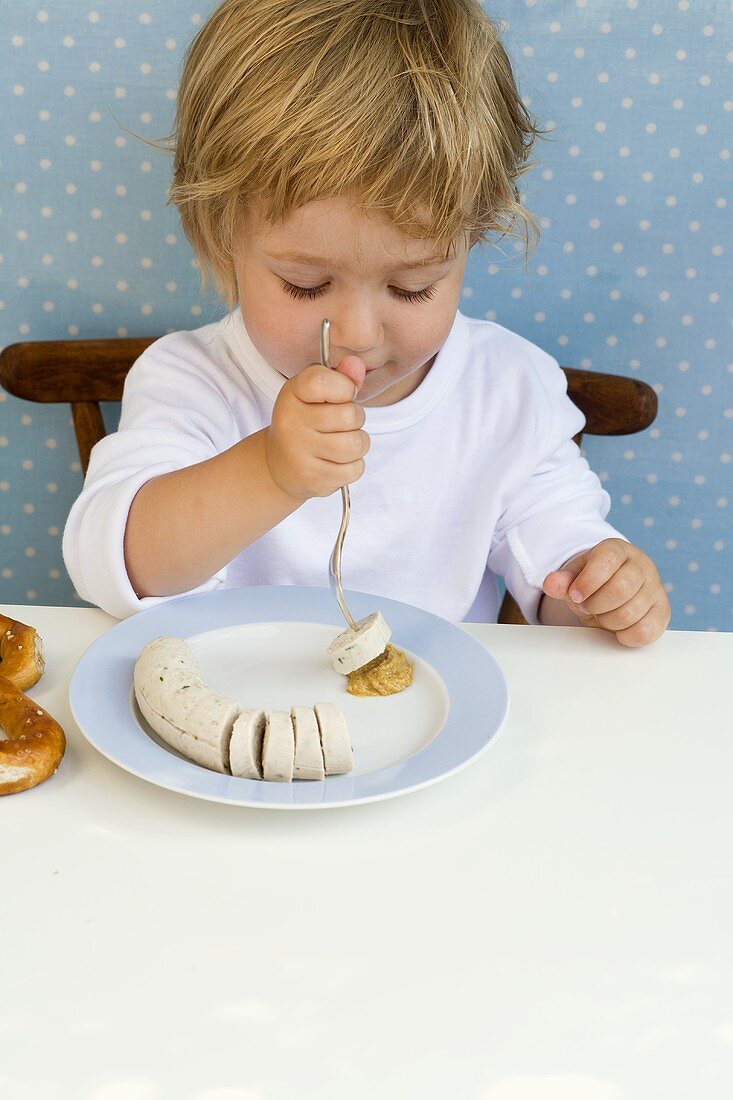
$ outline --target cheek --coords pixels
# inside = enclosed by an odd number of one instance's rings
[[[420,323],[400,323],[399,329],[395,331],[395,342],[402,357],[413,360],[422,360],[436,353],[445,341],[453,322],[453,316],[444,318],[431,312],[420,317]]]
[[[288,377],[293,377],[308,361],[309,342],[302,325],[279,296],[256,291],[250,294],[245,287],[240,300],[243,321],[252,342],[263,357],[277,370]]]

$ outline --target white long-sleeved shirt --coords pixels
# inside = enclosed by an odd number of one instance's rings
[[[555,360],[536,345],[496,323],[471,318],[459,313],[425,380],[410,395],[392,405],[366,408],[364,429],[372,439],[363,476],[350,486],[351,513],[341,561],[344,588],[391,597],[455,621],[497,621],[499,595],[496,576],[501,574],[529,623],[536,623],[543,579],[572,556],[606,538],[624,536],[605,521],[611,500],[571,437],[585,426],[584,416],[567,396],[565,375]],[[209,459],[269,424],[276,398],[285,380],[253,346],[238,307],[215,324],[162,336],[139,357],[126,377],[119,428],[93,447],[83,490],[70,511],[63,537],[63,558],[79,596],[121,619],[174,596],[136,596],[125,569],[123,541],[127,517],[135,493],[148,479]],[[341,492],[311,498],[203,583],[183,594],[252,585],[328,585],[328,564],[341,519]]]

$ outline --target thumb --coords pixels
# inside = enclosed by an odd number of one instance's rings
[[[569,588],[588,560],[590,551],[585,551],[568,561],[559,569],[550,573],[545,577],[542,587],[543,592],[549,597],[564,600],[566,605],[570,607],[577,618],[586,626],[600,626],[593,615],[582,610],[578,603],[570,599],[568,592]]]
[[[584,567],[591,551],[586,550],[569,559],[560,568],[546,575],[542,588],[543,592],[550,597],[558,599],[566,599],[572,604],[568,596],[568,590],[574,580]]]
[[[542,587],[543,592],[551,598],[560,599],[564,599],[568,598],[568,591],[579,570],[569,571],[571,570],[563,569],[548,574],[545,578]]]
[[[363,384],[366,372],[366,365],[358,356],[350,355],[343,358],[335,369],[350,378],[355,384],[357,388],[356,395]]]

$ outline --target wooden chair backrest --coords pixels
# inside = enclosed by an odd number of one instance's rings
[[[82,471],[86,473],[92,447],[107,434],[99,403],[121,401],[125,376],[135,361],[158,337],[18,342],[0,351],[0,384],[8,393],[25,400],[44,403],[70,403]],[[568,381],[568,395],[586,417],[585,433],[599,435],[626,435],[644,430],[654,421],[657,411],[657,394],[646,382],[628,377],[563,367]],[[508,592],[498,621],[525,622]],[[574,438],[579,445],[583,433],[578,433]]]
[[[91,448],[107,434],[99,402],[120,402],[126,375],[135,361],[158,337],[147,338],[41,341],[14,343],[0,351],[0,385],[14,396],[30,401],[44,403],[70,403],[82,471],[86,474]]]
[[[98,403],[121,401],[125,376],[135,361],[158,337],[23,342],[10,345],[0,352],[0,383],[7,392],[25,400],[44,403],[67,402],[71,404],[82,469],[86,472],[91,449],[106,433]],[[653,389],[643,381],[622,376],[562,367],[568,379],[568,395],[586,417],[585,433],[599,435],[626,435],[644,430],[653,422],[657,411],[657,396]]]

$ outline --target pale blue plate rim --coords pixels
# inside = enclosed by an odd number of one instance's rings
[[[429,663],[443,679],[451,700],[446,722],[433,740],[408,759],[390,767],[362,775],[332,776],[321,782],[278,783],[243,779],[210,771],[164,750],[141,731],[131,710],[132,674],[136,657],[147,642],[163,633],[188,638],[207,631],[248,623],[275,621],[325,623],[344,629],[329,586],[266,586],[224,589],[175,598],[139,612],[119,622],[92,643],[78,661],[70,679],[69,698],[72,715],[86,739],[107,758],[132,774],[169,790],[212,801],[256,808],[307,809],[342,807],[396,796],[433,784],[467,766],[490,745],[506,721],[509,701],[506,679],[490,651],[462,628],[435,614],[391,598],[345,589],[347,604],[356,619],[380,610],[391,627],[394,641]]]

